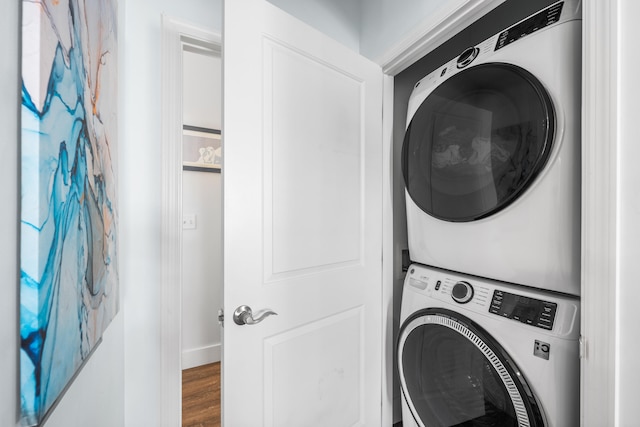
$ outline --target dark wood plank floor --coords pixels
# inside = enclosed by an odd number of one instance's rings
[[[218,427],[221,425],[220,410],[220,362],[189,369],[182,371],[182,427]]]

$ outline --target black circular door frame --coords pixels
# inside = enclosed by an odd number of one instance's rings
[[[402,168],[405,185],[411,198],[424,212],[438,219],[453,222],[475,221],[493,215],[513,203],[535,180],[547,163],[552,151],[556,122],[552,99],[540,81],[527,70],[512,64],[495,62],[481,64],[464,69],[443,82],[431,91],[415,112],[407,128],[402,149]],[[522,120],[509,126],[508,118]],[[452,126],[458,120],[459,128]]]
[[[411,409],[412,414],[419,425],[423,424],[415,412],[415,408],[407,390],[406,375],[412,374],[404,372],[403,360],[404,344],[410,333],[419,328],[429,325],[437,325],[447,328],[465,338],[475,346],[485,357],[498,374],[510,398],[515,410],[518,426],[539,427],[544,427],[543,415],[534,394],[523,373],[505,350],[494,338],[475,322],[463,315],[451,310],[436,308],[427,308],[416,312],[406,319],[400,329],[397,346],[398,369],[403,397]]]

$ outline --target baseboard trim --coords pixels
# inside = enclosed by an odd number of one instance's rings
[[[191,368],[211,363],[219,362],[221,359],[221,345],[219,344],[212,345],[194,349],[184,350],[182,353],[181,366],[182,370]]]

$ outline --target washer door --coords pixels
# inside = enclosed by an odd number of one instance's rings
[[[523,374],[499,344],[470,319],[450,310],[430,308],[417,312],[406,320],[400,331],[398,346],[398,365],[403,395],[418,425],[423,427],[460,426],[544,426],[541,411]]]
[[[550,97],[542,85],[532,74],[517,66],[500,63],[488,63],[465,69],[442,83],[423,102],[414,115],[407,129],[403,146],[403,172],[406,187],[411,198],[422,210],[432,216],[443,220],[460,222],[477,220],[492,215],[512,203],[534,180],[546,163],[551,152],[555,122],[554,110]]]

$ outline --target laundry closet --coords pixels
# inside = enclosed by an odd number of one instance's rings
[[[488,38],[470,43],[467,48],[416,82],[408,103],[407,126],[400,160],[405,184],[408,242],[411,264],[403,289],[398,346],[399,365],[404,426],[455,425],[461,424],[579,426],[580,253],[581,77],[581,2],[554,2],[496,31]]]

